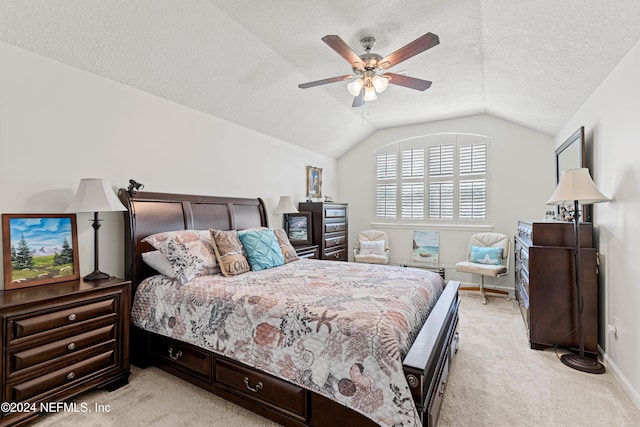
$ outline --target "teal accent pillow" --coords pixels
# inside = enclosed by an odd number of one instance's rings
[[[281,250],[274,232],[270,229],[252,229],[238,232],[238,236],[241,242],[252,270],[257,271],[279,266],[284,264],[284,259]]]
[[[491,265],[499,265],[502,263],[503,253],[503,248],[499,247],[483,247],[471,246],[470,251],[470,261],[472,262]]]

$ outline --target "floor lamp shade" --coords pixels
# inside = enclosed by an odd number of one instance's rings
[[[581,273],[581,250],[579,226],[579,204],[590,204],[604,202],[610,200],[598,190],[590,176],[587,168],[579,168],[577,169],[569,169],[562,172],[559,183],[547,204],[559,205],[568,202],[574,202],[574,215],[573,219],[575,240],[574,253],[575,257],[574,264],[575,269],[574,274],[576,293],[577,328],[579,349],[579,354],[569,353],[561,356],[561,361],[566,365],[574,369],[589,373],[599,374],[605,372],[605,367],[596,360],[584,355],[584,335],[582,313],[582,289],[580,277]]]
[[[99,246],[98,233],[101,219],[98,218],[98,212],[121,211],[125,211],[126,209],[116,196],[108,181],[104,179],[94,178],[85,178],[81,180],[75,195],[66,210],[67,213],[76,213],[93,212],[94,216],[92,226],[94,229],[94,271],[83,278],[86,280],[96,280],[110,278],[109,274],[101,272],[98,267],[99,261],[98,250]]]

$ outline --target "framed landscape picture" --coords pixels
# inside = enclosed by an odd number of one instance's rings
[[[291,244],[294,245],[300,245],[311,244],[312,240],[311,229],[311,212],[300,212],[298,213],[291,213],[286,215],[286,232]]]
[[[2,231],[3,253],[4,284],[6,290],[79,279],[79,265],[77,247],[77,231],[75,214],[2,214]]]
[[[428,266],[433,267],[437,267],[439,264],[439,231],[413,231],[413,247],[412,260],[424,263]]]

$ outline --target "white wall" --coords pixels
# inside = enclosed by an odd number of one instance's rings
[[[0,42],[0,213],[47,213],[64,212],[82,177],[107,178],[114,188],[127,186],[130,177],[142,182],[148,191],[263,198],[269,212],[276,208],[280,195],[291,195],[295,203],[306,198],[306,165],[323,167],[323,194],[337,195],[337,165],[335,160],[264,135],[163,99]],[[124,276],[123,237],[123,216],[120,212],[100,214],[104,219],[100,234],[100,269],[113,275]],[[91,214],[78,214],[78,232],[81,276],[93,271],[93,230],[90,225]],[[282,215],[271,215],[270,226],[281,226]]]
[[[640,86],[637,82],[640,71],[640,43],[638,43],[619,64],[557,135],[555,142],[557,146],[580,126],[585,126],[586,140],[592,151],[592,176],[599,189],[612,200],[608,203],[594,205],[594,222],[596,242],[601,258],[600,277],[600,329],[605,338],[604,347],[609,365],[609,371],[613,371],[636,403],[640,407],[640,285],[640,244],[640,139]],[[614,323],[614,318],[618,318],[618,338],[607,332],[606,325]]]
[[[479,283],[479,277],[455,272],[454,266],[456,262],[465,259],[467,242],[470,235],[482,231],[496,231],[512,236],[516,231],[518,219],[541,219],[550,207],[544,204],[554,189],[555,175],[553,138],[535,131],[495,117],[483,114],[447,120],[380,130],[340,158],[338,164],[340,201],[349,202],[349,233],[350,247],[355,243],[359,230],[371,228],[385,229],[389,233],[391,262],[412,264],[411,259],[413,230],[440,230],[440,262],[446,267],[446,278]],[[390,143],[415,136],[434,134],[445,132],[478,134],[490,137],[489,209],[490,227],[461,227],[447,228],[432,224],[426,226],[384,227],[375,224],[375,182],[374,149]],[[510,276],[495,280],[487,279],[486,283],[513,292],[514,288],[513,272],[511,267]]]

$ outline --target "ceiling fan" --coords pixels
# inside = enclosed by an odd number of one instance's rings
[[[378,98],[376,94],[384,91],[389,83],[417,90],[423,91],[430,87],[432,82],[395,73],[385,71],[391,67],[439,44],[439,39],[437,35],[431,33],[427,33],[385,57],[371,52],[376,42],[375,37],[365,37],[359,41],[366,52],[359,56],[337,35],[326,35],[321,39],[347,61],[353,67],[353,74],[340,76],[299,84],[298,87],[303,89],[341,81],[354,80],[346,86],[350,93],[354,96],[353,107],[360,107],[367,101],[372,101]]]

